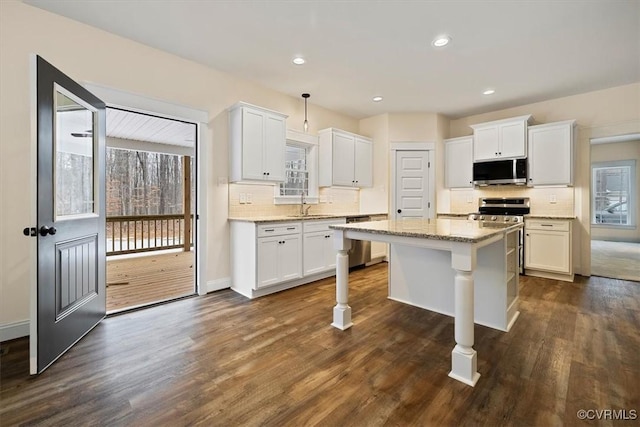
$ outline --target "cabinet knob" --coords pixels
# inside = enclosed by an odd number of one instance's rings
[[[399,209],[398,208],[397,213],[401,213],[402,211],[403,210]]]
[[[500,152],[498,152],[498,155],[502,155],[502,153]]]
[[[266,175],[269,176],[270,174],[271,173],[267,172]]]

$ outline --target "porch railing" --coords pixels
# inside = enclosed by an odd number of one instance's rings
[[[143,215],[106,217],[106,255],[128,254],[133,253],[178,248],[190,250],[192,243],[193,215],[190,216],[190,223],[185,229],[185,216],[181,214],[172,214],[168,215]]]

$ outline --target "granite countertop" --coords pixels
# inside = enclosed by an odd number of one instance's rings
[[[437,215],[438,217],[443,216],[443,217],[447,216],[454,217],[459,217],[464,218],[468,217],[469,213],[437,213]]]
[[[572,220],[577,219],[575,215],[571,216],[563,215],[549,215],[531,214],[527,214],[529,215],[525,215],[525,219],[546,219],[555,220],[553,219],[560,220]]]
[[[261,216],[249,217],[229,217],[228,221],[236,221],[260,223],[275,222],[281,222],[302,221],[330,219],[347,218],[365,216],[388,215],[386,212],[377,212],[373,213],[351,213],[329,214],[310,214],[306,216],[290,215]]]
[[[491,225],[478,221],[458,219],[405,219],[396,221],[390,220],[334,225],[329,228],[340,230],[367,231],[371,233],[439,240],[444,240],[469,243],[475,243],[502,234],[522,228],[525,224],[519,223],[506,226],[502,224],[496,225],[495,223]]]

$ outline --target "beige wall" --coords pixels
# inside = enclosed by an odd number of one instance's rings
[[[30,192],[30,162],[34,155],[30,145],[30,96],[29,53],[37,53],[77,81],[87,81],[148,97],[207,111],[211,119],[208,128],[203,129],[203,140],[210,142],[205,160],[207,168],[206,184],[208,201],[207,250],[208,281],[229,277],[229,241],[227,220],[228,202],[228,185],[217,185],[217,177],[228,177],[227,118],[226,108],[240,100],[289,114],[288,127],[300,130],[304,114],[302,99],[284,95],[189,61],[15,1],[3,0],[0,4],[0,216],[0,326],[27,320],[29,316],[30,271],[34,268],[30,255],[31,240],[22,236],[22,228],[28,226],[34,194]],[[329,126],[355,132],[359,130],[357,120],[314,106],[311,100],[308,110],[310,133]]]
[[[591,145],[591,163],[627,160],[636,160],[636,167],[635,186],[637,194],[640,189],[640,149],[640,140],[626,142]],[[613,227],[599,226],[592,226],[591,231],[591,239],[640,242],[640,226],[637,225],[640,220],[640,202],[637,197],[636,193],[635,213],[636,226],[631,229],[621,229]]]
[[[573,188],[574,210],[577,220],[574,226],[574,261],[577,273],[590,274],[590,157],[591,153],[590,144],[591,138],[640,132],[640,83],[628,85],[566,97],[458,119],[450,122],[450,137],[471,135],[472,131],[468,125],[528,114],[532,114],[535,124],[545,123],[573,119],[577,120],[577,131],[575,159],[575,184]],[[532,189],[527,192],[532,197],[543,202],[550,189]],[[531,209],[541,210],[537,202]],[[563,199],[572,197],[563,191]],[[453,205],[455,191],[450,191]],[[445,207],[441,205],[440,212],[446,212]],[[548,204],[544,210],[552,207]],[[553,209],[560,207],[556,205]]]

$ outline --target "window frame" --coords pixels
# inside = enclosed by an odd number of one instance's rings
[[[291,130],[287,130],[286,144],[297,147],[306,149],[308,177],[308,193],[305,197],[305,204],[318,204],[319,200],[318,193],[319,193],[318,178],[318,137],[310,135],[300,132]],[[301,198],[299,195],[293,196],[286,196],[280,195],[280,185],[274,185],[274,205],[300,204]]]
[[[595,162],[591,164],[591,179],[590,183],[591,191],[591,216],[590,221],[592,227],[601,228],[632,229],[636,229],[636,209],[638,189],[636,186],[636,160],[623,160],[617,161]],[[627,209],[628,214],[627,219],[627,224],[618,224],[596,223],[596,188],[595,181],[596,175],[595,173],[596,169],[613,168],[619,168],[622,167],[629,167],[629,185]]]

